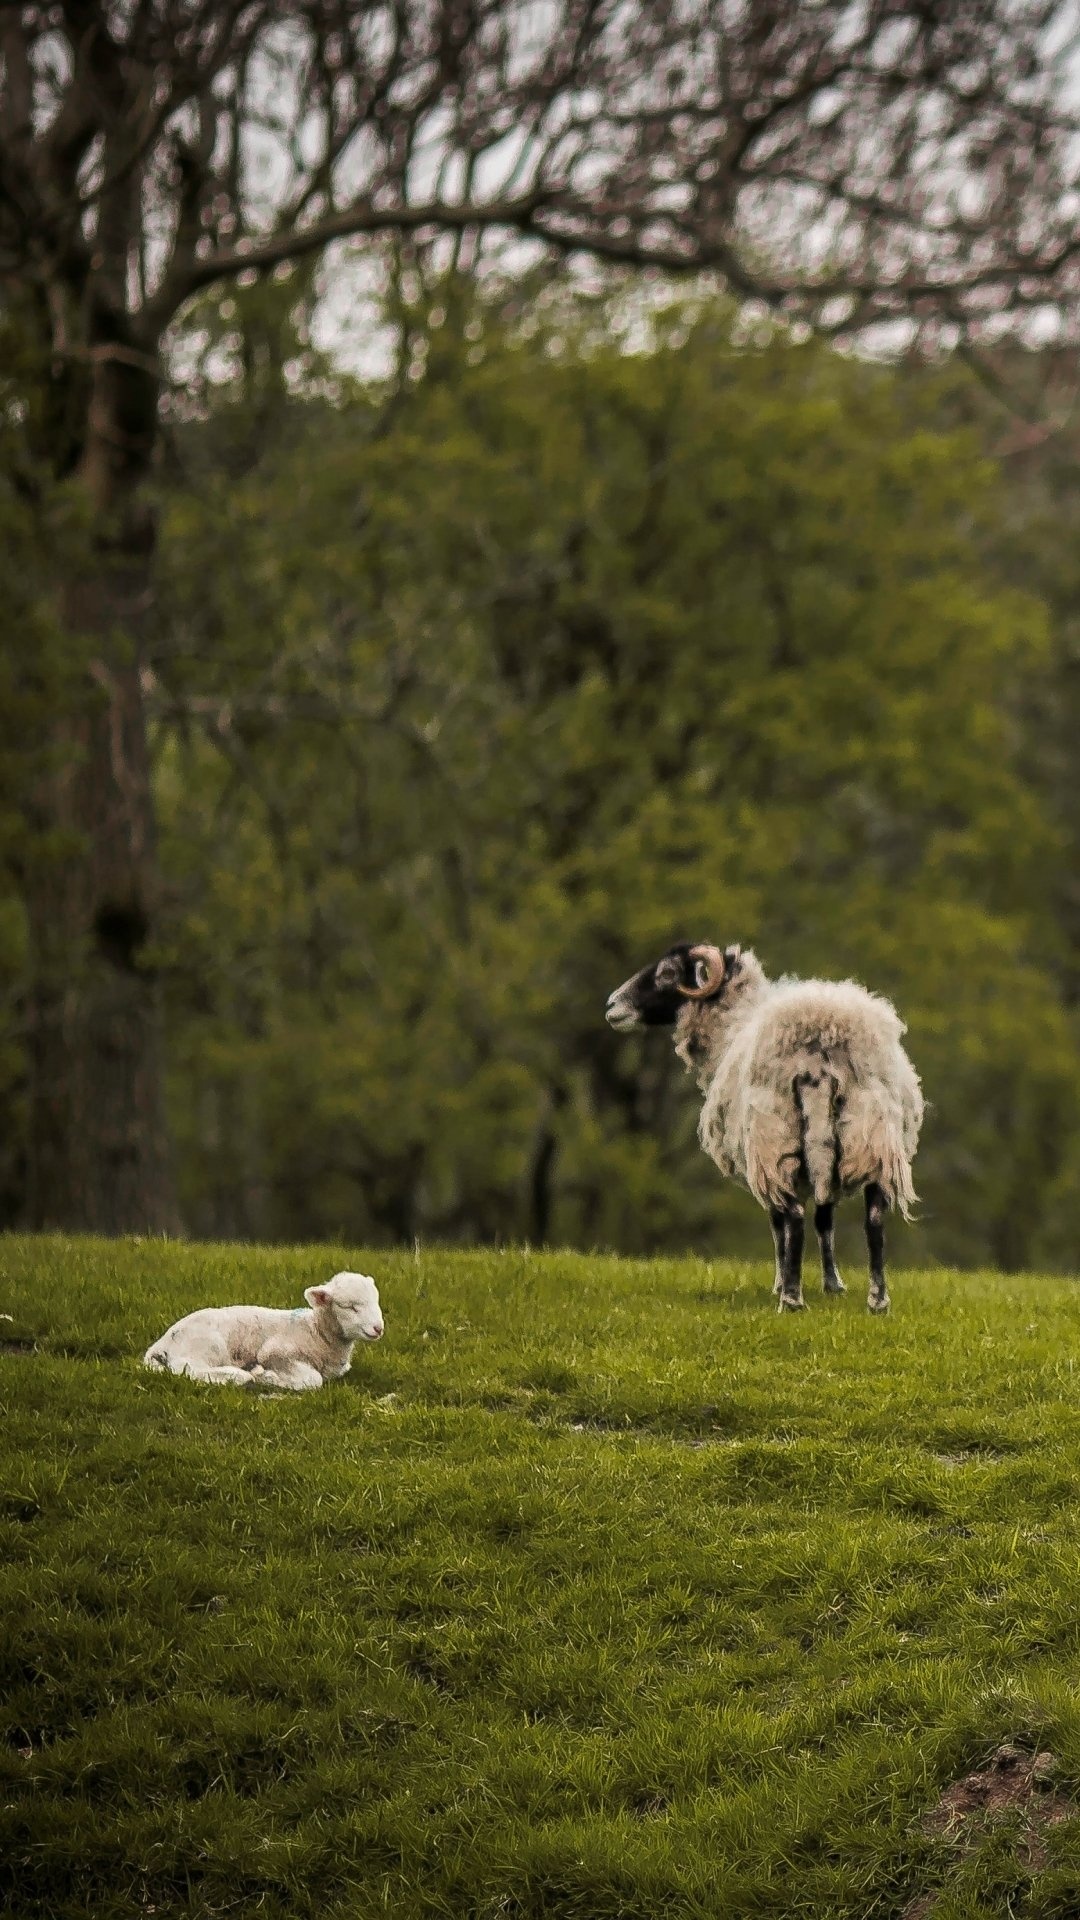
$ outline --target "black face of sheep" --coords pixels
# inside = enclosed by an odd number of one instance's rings
[[[722,993],[726,971],[738,950],[729,948],[726,954],[714,946],[702,943],[680,943],[670,949],[657,961],[643,968],[612,993],[607,1003],[605,1015],[607,1021],[616,1031],[629,1031],[638,1027],[672,1027],[681,1008],[688,1000],[702,1000],[716,998]]]

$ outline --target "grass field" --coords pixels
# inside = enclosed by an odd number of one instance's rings
[[[767,1247],[756,1266],[507,1253],[375,1255],[388,1333],[343,1382],[312,1396],[272,1397],[144,1374],[137,1359],[149,1339],[191,1306],[249,1298],[282,1305],[357,1253],[0,1239],[3,1447],[0,1500],[2,1710],[0,1896],[19,1916],[311,1916],[692,1920],[709,1915],[1076,1920],[1080,1903],[1080,1287],[1063,1280],[896,1273],[891,1318],[872,1320],[857,1294],[781,1319],[772,1310]],[[1057,1756],[1050,1778],[991,1814],[949,1814],[949,1787],[1006,1744]]]

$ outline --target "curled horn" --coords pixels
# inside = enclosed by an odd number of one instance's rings
[[[714,945],[701,945],[690,948],[690,960],[703,960],[706,964],[706,980],[702,986],[692,986],[678,985],[677,992],[686,999],[701,1001],[710,998],[719,990],[725,976],[725,959],[723,953]]]

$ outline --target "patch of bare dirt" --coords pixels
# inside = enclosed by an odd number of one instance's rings
[[[916,1898],[904,1909],[902,1920],[930,1920],[934,1909],[940,1897],[940,1890]]]
[[[950,1840],[962,1836],[966,1824],[982,1815],[991,1818],[1013,1808],[1021,1808],[1038,1825],[1045,1826],[1073,1816],[1077,1810],[1073,1802],[1053,1787],[1058,1767],[1057,1757],[1049,1751],[1033,1754],[1009,1745],[999,1747],[983,1768],[974,1771],[947,1788],[924,1822],[924,1830]]]
[[[922,1820],[922,1833],[968,1853],[975,1851],[997,1824],[1019,1815],[1015,1857],[1031,1874],[1039,1871],[1050,1862],[1044,1836],[1049,1828],[1078,1815],[1078,1805],[1055,1785],[1059,1762],[1050,1750],[1034,1754],[1012,1745],[1001,1745],[983,1766],[950,1785]],[[902,1920],[931,1920],[945,1889],[917,1896],[905,1909]]]

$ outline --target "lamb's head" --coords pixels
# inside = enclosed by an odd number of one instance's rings
[[[689,1004],[718,1001],[738,970],[741,950],[735,945],[722,951],[714,945],[703,943],[681,943],[669,949],[659,960],[641,969],[610,995],[606,1009],[606,1021],[619,1032],[640,1027],[674,1027],[681,1011]]]
[[[374,1341],[381,1337],[384,1327],[377,1287],[373,1277],[343,1270],[326,1283],[306,1289],[305,1298],[313,1308],[322,1308],[330,1311],[342,1338],[351,1342],[361,1340]]]

